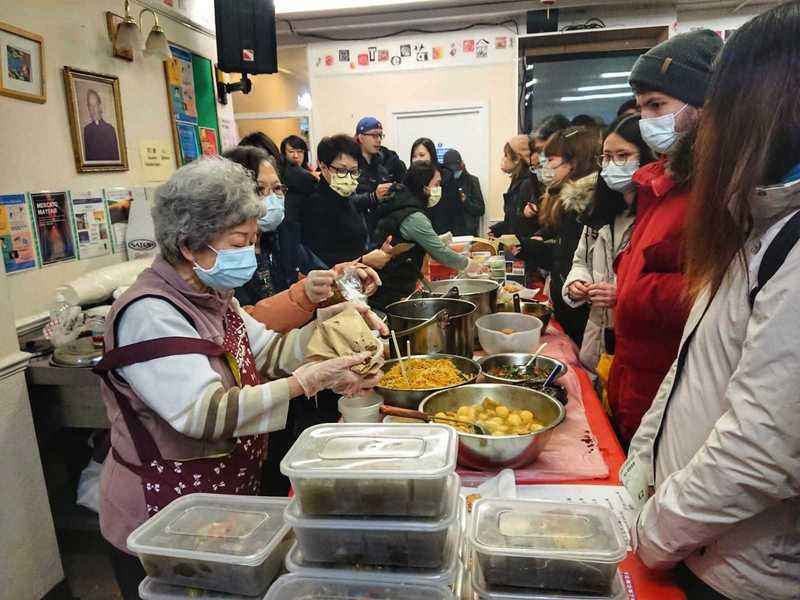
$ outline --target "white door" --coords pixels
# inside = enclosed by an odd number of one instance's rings
[[[432,108],[423,108],[395,109],[391,111],[393,124],[394,148],[403,160],[408,163],[413,142],[420,137],[427,137],[433,140],[436,145],[440,163],[445,152],[451,148],[459,151],[469,172],[479,178],[484,197],[488,197],[490,168],[489,155],[489,120],[488,107],[480,102],[474,104]],[[483,221],[479,231],[485,230]]]

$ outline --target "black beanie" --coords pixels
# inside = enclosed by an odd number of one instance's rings
[[[717,34],[710,30],[705,29],[678,35],[667,40],[639,57],[633,68],[629,81],[634,90],[659,91],[698,108],[703,106],[712,71],[713,62],[722,48],[723,42]]]

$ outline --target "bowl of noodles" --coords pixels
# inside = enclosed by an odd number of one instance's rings
[[[417,409],[424,398],[436,392],[475,382],[481,372],[481,367],[476,361],[460,356],[440,354],[436,355],[416,355],[403,359],[407,377],[404,377],[398,359],[387,361],[382,368],[384,376],[375,390],[382,397],[385,404],[402,408]]]

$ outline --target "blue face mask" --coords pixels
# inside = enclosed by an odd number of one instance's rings
[[[243,248],[227,249],[218,251],[209,246],[217,255],[215,263],[210,269],[204,269],[195,262],[194,271],[203,284],[218,291],[226,291],[238,288],[250,281],[256,271],[257,263],[254,245]]]
[[[258,221],[259,229],[263,232],[271,232],[276,230],[284,220],[285,213],[284,202],[284,198],[277,196],[274,192],[269,195],[262,198],[267,208],[267,212],[265,216],[261,217]]]

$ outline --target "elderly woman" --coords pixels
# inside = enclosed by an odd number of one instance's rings
[[[187,493],[200,492],[252,495],[260,491],[260,467],[266,453],[266,433],[284,428],[290,401],[304,394],[312,397],[325,388],[349,395],[374,386],[377,381],[359,377],[350,368],[370,358],[367,354],[303,365],[306,346],[315,324],[281,334],[268,330],[241,309],[232,290],[251,278],[256,265],[255,248],[259,219],[265,215],[264,203],[257,197],[251,176],[244,168],[224,158],[198,160],[178,170],[157,192],[153,216],[161,254],[115,304],[109,314],[104,358],[96,370],[103,378],[103,397],[111,424],[111,449],[102,473],[100,519],[102,535],[112,544],[112,560],[125,598],[138,598],[135,587],[144,574],[136,558],[126,554],[126,539],[132,530],[173,500]],[[318,321],[331,317],[348,305],[342,304],[318,312]],[[361,312],[378,330],[386,330],[365,307]]]

